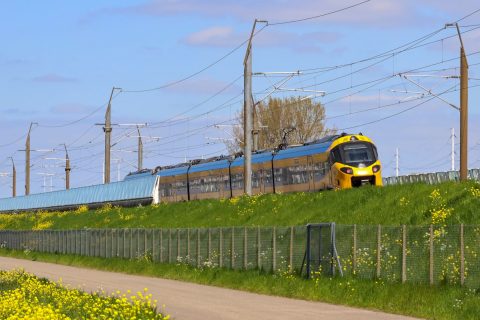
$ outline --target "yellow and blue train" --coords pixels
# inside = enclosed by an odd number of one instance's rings
[[[331,189],[358,187],[367,184],[378,186],[382,185],[381,166],[376,148],[371,139],[361,134],[343,134],[328,136],[316,141],[296,146],[289,146],[273,151],[269,150],[257,152],[252,155],[252,194],[268,193],[303,192]],[[154,170],[147,170],[127,175],[126,180],[153,174],[158,176],[156,190],[159,201],[166,202],[186,201],[201,199],[229,198],[241,195],[244,191],[243,176],[244,160],[243,156],[231,157],[221,156],[203,160],[197,160],[172,166],[158,167]]]

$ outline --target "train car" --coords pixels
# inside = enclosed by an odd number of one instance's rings
[[[228,157],[222,156],[200,161],[190,166],[188,173],[190,196],[189,200],[216,198],[227,198],[231,197],[230,178],[229,168],[230,166],[230,161]]]
[[[184,163],[173,166],[162,167],[158,167],[154,170],[159,178],[158,185],[158,197],[159,201],[170,202],[184,201],[189,200],[189,191],[190,189],[188,185],[188,172],[190,168],[190,164]]]
[[[284,147],[277,150],[266,150],[258,152],[252,154],[252,194],[294,192],[309,192],[327,189],[338,189],[356,187],[367,184],[374,185],[382,185],[381,172],[381,166],[375,145],[369,138],[360,134],[343,134],[324,137],[319,140],[301,145]],[[160,178],[160,184],[159,194],[161,201],[170,202],[188,200],[226,198],[241,196],[244,192],[244,156],[231,157],[221,156],[203,160],[199,160],[171,167],[161,168],[157,174]]]

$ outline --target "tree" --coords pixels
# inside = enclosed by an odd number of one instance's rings
[[[261,102],[254,105],[254,129],[258,130],[258,150],[276,148],[285,141],[289,144],[301,144],[318,139],[324,136],[335,133],[335,129],[331,129],[325,128],[325,109],[320,103],[313,101],[309,98],[295,97],[289,97],[285,98],[270,98],[267,103]],[[238,125],[233,127],[234,141],[227,143],[228,150],[233,153],[243,150],[243,118],[243,111],[237,115]]]

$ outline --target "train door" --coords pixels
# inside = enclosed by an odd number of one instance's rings
[[[312,156],[307,156],[307,171],[308,179],[309,191],[313,191],[315,190],[314,171],[314,165]]]

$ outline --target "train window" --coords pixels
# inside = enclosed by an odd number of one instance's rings
[[[319,163],[315,163],[313,167],[314,175],[314,179],[317,181],[324,177],[325,175],[327,170],[328,164],[325,162],[321,162]]]
[[[275,181],[277,186],[287,184],[287,170],[282,168],[275,168]]]
[[[159,189],[160,197],[168,197],[173,195],[172,190],[172,185],[167,183],[168,184],[160,184]]]
[[[342,157],[340,151],[338,147],[337,147],[333,149],[331,153],[332,160],[332,164],[338,162],[342,162]]]
[[[268,169],[263,171],[264,176],[263,177],[264,181],[264,185],[267,186],[272,186],[272,177],[271,170]]]
[[[252,172],[252,187],[254,188],[258,188],[260,183],[260,173],[259,171],[256,171]]]
[[[361,142],[357,142],[355,143],[351,143],[342,145],[343,153],[343,163],[353,166],[362,166],[362,165],[366,166],[370,165],[376,161],[376,158],[372,144]]]
[[[235,174],[232,174],[232,189],[236,190],[241,189],[239,190],[243,189],[243,173],[239,173]]]

